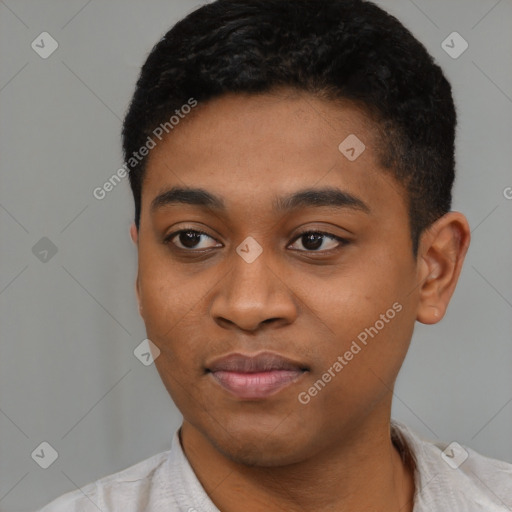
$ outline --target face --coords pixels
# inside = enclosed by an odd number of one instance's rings
[[[269,466],[300,461],[330,447],[369,422],[383,421],[389,413],[391,390],[409,345],[417,312],[417,267],[412,251],[407,207],[401,185],[379,167],[371,121],[353,107],[337,105],[308,95],[282,91],[274,94],[224,96],[200,106],[151,152],[143,185],[140,225],[138,235],[139,264],[137,291],[149,339],[161,350],[155,362],[163,382],[185,419],[221,452],[235,461]],[[338,145],[353,133],[365,145],[364,152],[350,138],[341,151]],[[234,353],[243,357],[239,359],[218,361]],[[255,361],[242,358],[263,355]]]

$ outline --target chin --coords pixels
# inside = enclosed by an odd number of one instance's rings
[[[221,424],[226,428],[218,427],[213,432],[211,422],[206,429],[201,429],[203,434],[215,448],[227,458],[236,463],[248,466],[271,467],[283,466],[296,463],[307,458],[304,447],[308,445],[308,439],[303,433],[308,431],[300,429],[296,422],[293,426],[289,416],[285,421],[281,419],[281,423],[263,424],[254,421],[242,422],[228,422]]]
[[[269,443],[267,439],[262,438],[260,442],[255,445],[252,439],[246,442],[242,439],[234,447],[233,443],[219,443],[212,439],[211,441],[219,452],[233,462],[242,465],[253,467],[280,467],[300,462],[303,458],[296,448],[290,447],[283,443],[283,440],[277,442]]]

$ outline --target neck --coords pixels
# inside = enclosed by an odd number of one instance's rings
[[[276,467],[257,467],[240,464],[224,456],[202,433],[185,420],[180,433],[183,449],[200,482],[216,506],[223,512],[238,512],[241,502],[245,512],[261,512],[269,509],[302,512],[306,510],[324,511],[347,510],[391,512],[413,512],[414,481],[413,469],[404,463],[401,456],[391,440],[389,418],[376,424],[359,426],[348,433],[343,431],[343,441],[335,440],[329,448],[300,463]]]

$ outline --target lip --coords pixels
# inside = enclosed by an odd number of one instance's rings
[[[271,352],[262,352],[257,354],[249,355],[238,353],[233,353],[215,360],[206,366],[206,370],[219,385],[238,398],[249,399],[262,399],[275,394],[299,379],[309,368],[303,364]]]

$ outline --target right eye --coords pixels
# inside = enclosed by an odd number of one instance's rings
[[[176,231],[170,234],[163,240],[166,245],[171,243],[179,249],[185,251],[202,250],[212,248],[205,246],[197,248],[197,245],[201,240],[206,241],[207,239],[214,240],[210,235],[202,231],[190,229],[181,229],[183,230]]]

